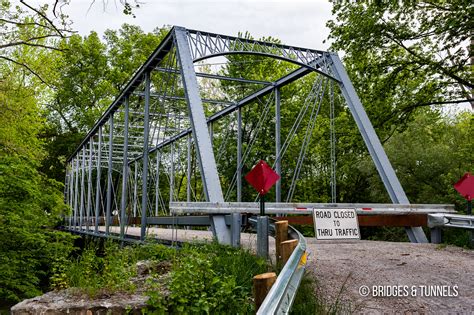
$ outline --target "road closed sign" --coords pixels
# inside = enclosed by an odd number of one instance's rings
[[[313,216],[316,239],[321,240],[353,239],[360,239],[360,233],[356,211],[355,209],[313,209]]]

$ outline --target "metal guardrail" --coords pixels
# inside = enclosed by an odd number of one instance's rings
[[[371,215],[390,214],[405,214],[428,213],[455,213],[454,205],[450,204],[376,204],[369,203],[367,204],[349,203],[273,203],[269,202],[265,204],[265,214],[311,214],[314,208],[330,209],[339,208],[351,208],[356,209],[357,214]],[[225,202],[221,203],[205,202],[170,202],[170,211],[175,214],[192,213],[224,214],[235,213],[248,213],[257,214],[260,212],[258,203],[254,202]]]
[[[298,244],[292,254],[278,276],[275,282],[260,307],[257,311],[257,315],[278,314],[288,314],[296,296],[297,291],[305,270],[307,257],[306,246],[306,241],[302,234],[291,226],[289,226],[289,239],[298,239]],[[248,222],[255,226],[257,222],[255,218],[250,218]],[[274,234],[275,230],[274,224],[270,224],[270,232]]]
[[[428,214],[428,227],[432,228],[445,227],[463,228],[466,229],[474,230],[474,215],[461,215],[441,213],[435,214]]]

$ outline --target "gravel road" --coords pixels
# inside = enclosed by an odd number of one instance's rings
[[[420,244],[368,241],[341,242],[329,241],[323,242],[308,238],[308,250],[312,253],[308,262],[308,271],[316,278],[320,293],[330,301],[334,301],[338,295],[350,311],[363,314],[474,314],[474,251],[453,247],[442,247],[432,244]],[[443,291],[433,292],[434,289]]]

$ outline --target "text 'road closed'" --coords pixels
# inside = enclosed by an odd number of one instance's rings
[[[360,239],[360,232],[357,219],[357,215],[355,209],[313,209],[313,215],[315,230],[315,235],[318,240],[347,239]]]

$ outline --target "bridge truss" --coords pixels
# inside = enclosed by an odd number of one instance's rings
[[[270,161],[278,173],[282,174],[282,165],[288,164],[292,174],[277,183],[274,200],[292,202],[307,156],[317,118],[322,106],[329,106],[331,168],[330,169],[331,202],[337,202],[336,157],[336,135],[334,131],[334,109],[338,102],[347,107],[352,115],[386,189],[393,203],[408,205],[409,201],[385,153],[378,137],[337,54],[329,52],[277,44],[271,41],[260,41],[191,30],[175,26],[143,65],[138,69],[124,89],[97,122],[67,161],[65,198],[73,213],[68,219],[69,228],[99,234],[99,227],[104,223],[106,235],[111,233],[111,226],[120,225],[120,236],[124,237],[127,227],[132,224],[141,226],[140,239],[146,238],[147,228],[153,218],[169,214],[169,203],[179,201],[204,201],[214,203],[252,201],[243,199],[242,171],[248,165],[252,165],[260,158]],[[310,88],[304,96],[293,95],[303,101],[298,113],[288,113],[281,98],[282,89],[291,87],[297,80],[304,80]],[[220,243],[231,243],[231,233],[224,214],[217,213],[210,216],[212,230]],[[245,77],[245,70],[253,63],[265,63],[269,64],[267,78]],[[420,227],[406,227],[411,242],[426,242],[427,238]],[[290,145],[300,146],[297,158],[284,156]],[[281,133],[281,123],[293,125],[284,140]],[[255,148],[258,140],[266,143],[271,152]],[[272,72],[276,64],[287,73]]]

